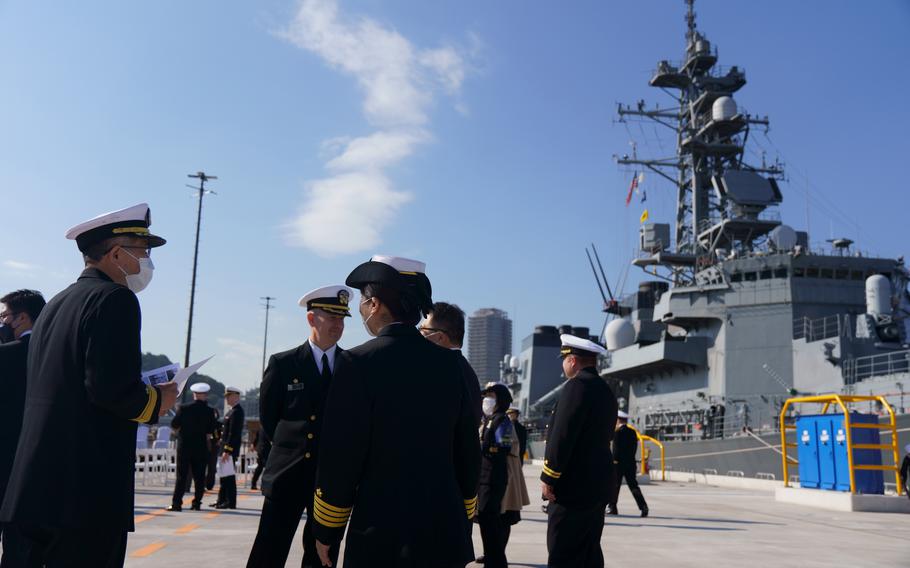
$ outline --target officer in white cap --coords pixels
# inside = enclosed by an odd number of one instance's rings
[[[560,336],[563,372],[567,378],[549,426],[543,470],[541,477],[543,498],[549,502],[547,542],[549,555],[548,566],[554,568],[604,567],[604,560],[600,545],[605,508],[613,493],[612,475],[613,462],[610,446],[614,431],[618,407],[613,392],[596,371],[597,356],[607,351],[604,347],[590,339],[564,334]]]
[[[262,489],[265,496],[257,534],[248,562],[249,567],[284,567],[303,511],[308,511],[303,531],[303,566],[320,566],[313,535],[314,512],[313,501],[325,403],[330,384],[345,364],[344,350],[338,345],[345,327],[345,318],[350,317],[350,302],[354,291],[344,285],[332,285],[314,289],[303,296],[298,303],[305,310],[310,332],[309,339],[298,347],[271,356],[260,388],[260,417],[263,433],[279,450],[271,453],[262,476]],[[339,546],[334,546],[330,552],[333,563],[337,561]]]
[[[134,529],[134,464],[137,423],[151,424],[174,406],[178,390],[175,382],[150,387],[141,380],[140,307],[136,295],[150,283],[153,268],[150,253],[166,241],[150,232],[151,218],[148,205],[141,204],[100,216],[71,228],[65,237],[75,240],[86,266],[76,282],[51,299],[34,326],[29,348],[28,388],[21,436],[0,518],[7,528],[22,534],[36,560],[77,559],[86,566],[120,566],[124,560],[128,532]],[[69,473],[60,474],[62,463]]]
[[[192,478],[195,490],[191,508],[199,511],[205,491],[205,479],[209,450],[209,441],[214,434],[217,424],[215,410],[206,403],[211,386],[201,381],[193,384],[189,387],[193,394],[193,401],[179,406],[171,425],[178,432],[177,447],[176,482],[169,511],[182,511],[183,496],[188,486],[188,474],[192,473]]]
[[[618,495],[624,478],[640,511],[641,517],[647,517],[649,510],[645,499],[637,481],[636,454],[639,446],[638,433],[628,425],[629,414],[620,410],[617,415],[617,420],[612,448],[614,460],[615,479],[615,488],[608,504],[608,514],[618,515],[617,507]]]
[[[415,325],[432,307],[431,287],[423,262],[398,257],[375,256],[350,272],[345,284],[361,291],[359,310],[365,326],[374,339],[346,352],[352,360],[345,373],[338,374],[327,402],[314,501],[316,544],[323,564],[328,564],[330,547],[340,543],[350,520],[345,547],[346,567],[397,566],[463,567],[474,558],[469,519],[476,513],[480,454],[474,405],[465,387],[457,352],[440,347],[422,337]]]
[[[228,386],[225,390],[225,402],[230,408],[225,415],[223,423],[221,443],[221,455],[219,459],[221,462],[236,461],[239,455],[244,425],[244,410],[240,404],[241,392],[238,387]],[[215,509],[236,509],[237,496],[236,475],[220,477],[218,498],[215,505]]]

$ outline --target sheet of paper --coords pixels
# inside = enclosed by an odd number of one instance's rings
[[[171,381],[177,374],[179,369],[179,365],[175,363],[144,372],[141,376],[141,380],[148,385],[153,386]]]
[[[178,384],[178,396],[183,390],[186,384],[188,378],[198,371],[201,367],[209,361],[214,356],[210,356],[184,369],[180,369],[172,379]]]
[[[216,473],[217,477],[221,478],[236,475],[235,468],[233,458],[229,458],[223,461],[219,455],[218,460],[216,467]]]

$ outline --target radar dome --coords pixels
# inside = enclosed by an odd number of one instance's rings
[[[782,251],[792,250],[797,245],[797,235],[794,229],[786,225],[780,225],[770,232],[770,240],[775,250]]]
[[[509,361],[509,367],[513,369],[517,369],[519,366],[519,358],[516,356],[512,356]]]
[[[726,96],[721,96],[713,103],[712,110],[712,117],[714,121],[726,121],[732,119],[737,113],[737,106],[732,97]]]
[[[611,321],[606,327],[604,335],[605,335],[607,350],[614,351],[632,345],[635,341],[635,330],[632,324],[626,319],[618,318]]]
[[[884,315],[891,315],[892,311],[891,306],[891,285],[889,279],[882,275],[878,274],[867,278],[865,284],[866,306],[867,313],[876,317]]]

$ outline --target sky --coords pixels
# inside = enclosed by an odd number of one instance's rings
[[[647,207],[651,221],[673,222],[675,211],[674,187],[647,173],[642,185],[648,201],[623,204],[633,170],[615,165],[613,155],[629,153],[634,139],[639,157],[672,155],[674,139],[653,125],[616,122],[616,102],[673,105],[672,98],[646,84],[659,59],[681,60],[684,44],[683,0],[539,2],[518,1],[268,0],[257,2],[39,2],[0,0],[0,291],[34,287],[50,298],[74,280],[83,266],[74,244],[62,238],[67,228],[96,215],[145,201],[152,206],[153,231],[169,241],[154,253],[154,282],[139,295],[143,311],[142,349],[183,362],[197,204],[188,174],[201,171],[218,176],[204,200],[191,360],[216,355],[203,371],[223,382],[250,389],[261,379],[265,311],[260,297],[277,297],[269,322],[268,353],[295,347],[309,332],[298,298],[318,286],[341,283],[352,268],[378,252],[424,260],[437,300],[455,302],[469,313],[484,306],[505,309],[513,320],[514,348],[539,324],[602,327],[601,299],[584,254],[585,245],[596,243],[612,286],[629,292],[643,276],[626,268],[635,253],[640,214]],[[772,119],[768,135],[754,130],[752,161],[781,159],[787,171],[781,218],[819,243],[833,236],[853,238],[860,249],[889,258],[910,253],[903,230],[910,200],[902,167],[908,151],[910,75],[903,71],[910,56],[910,3],[901,0],[697,1],[697,26],[719,50],[719,65],[744,67],[749,83],[734,97],[742,110]],[[342,346],[355,346],[368,338],[356,314],[348,322]]]

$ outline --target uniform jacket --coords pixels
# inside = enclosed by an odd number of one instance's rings
[[[0,345],[0,387],[2,391],[0,398],[0,502],[2,502],[15,455],[23,418],[26,388],[26,362],[30,335],[26,335],[18,340]]]
[[[229,410],[225,415],[222,434],[221,445],[221,453],[230,453],[234,459],[238,459],[242,438],[242,434],[244,426],[244,411],[241,405],[238,403]]]
[[[516,420],[513,424],[517,437],[519,449],[519,458],[523,461],[527,451],[527,440],[528,436],[526,427]]]
[[[178,450],[190,455],[207,456],[209,449],[208,441],[210,436],[214,435],[217,422],[215,410],[202,400],[197,400],[180,406],[171,424],[173,428],[178,429]]]
[[[480,439],[482,456],[478,494],[480,510],[486,510],[490,496],[496,496],[499,500],[496,504],[501,504],[501,497],[508,483],[508,470],[506,461],[514,444],[514,429],[509,418],[503,413],[499,412],[494,414],[486,419],[481,429]]]
[[[303,469],[306,480],[300,479],[292,482],[314,484],[323,413],[329,387],[319,372],[310,343],[308,341],[298,347],[272,356],[263,377],[260,393],[260,418],[265,437],[272,441],[272,448],[262,477],[262,488],[265,495],[270,496],[276,482],[302,460],[309,465]],[[333,377],[342,371],[346,359],[341,348],[336,346]]]
[[[636,455],[639,444],[638,437],[635,431],[626,425],[623,425],[614,431],[613,450],[614,459],[617,464],[628,466],[630,464],[634,466],[636,461]]]
[[[502,502],[502,511],[520,511],[526,505],[530,505],[530,500],[526,484],[523,473],[522,464],[521,451],[518,444],[513,444],[506,461],[508,476],[508,482],[506,492]],[[512,422],[513,429],[518,426],[518,422]]]
[[[140,309],[136,296],[127,287],[114,283],[102,271],[88,267],[77,281],[52,299],[37,319],[29,345],[28,380],[22,431],[0,519],[5,522],[38,523],[54,527],[92,527],[133,530],[134,468],[137,423],[156,423],[160,406],[159,391],[141,382]]]
[[[345,547],[345,567],[433,567],[473,560],[469,518],[475,514],[480,455],[473,405],[465,390],[458,353],[437,346],[422,337],[415,327],[391,323],[376,338],[345,353],[351,360],[343,372],[336,372],[327,402],[314,499],[314,535],[325,544],[339,542],[350,519]]]
[[[595,503],[606,503],[612,493],[612,479],[613,463],[610,445],[616,424],[617,404],[611,389],[593,368],[585,368],[573,379],[567,380],[550,422],[541,481],[553,486],[557,503],[569,507]]]
[[[474,370],[467,359],[464,356],[460,349],[455,350],[458,354],[463,377],[468,394],[468,398],[472,403],[472,408],[474,416],[474,424],[479,426],[483,420],[482,403],[479,380]]]

